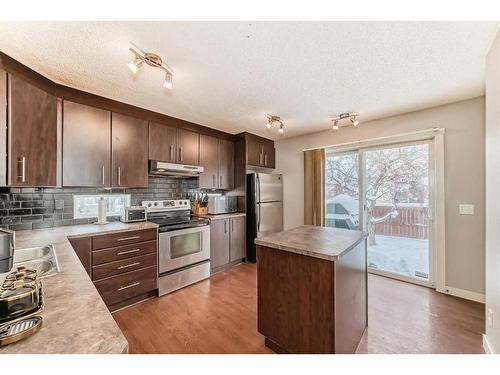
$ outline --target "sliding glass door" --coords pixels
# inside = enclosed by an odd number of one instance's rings
[[[431,198],[430,167],[431,163],[430,144],[426,141],[360,149],[344,153],[327,153],[325,167],[325,205],[325,226],[349,229],[361,229],[368,232],[368,267],[371,272],[426,285],[432,285],[431,265],[432,253],[430,244],[431,230]]]

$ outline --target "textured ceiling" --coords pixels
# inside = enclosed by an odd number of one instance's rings
[[[467,22],[218,22],[0,22],[0,50],[58,82],[97,94],[214,128],[234,133],[246,130],[277,139],[278,133],[265,129],[266,113],[280,115],[286,123],[285,137],[327,129],[330,125],[328,116],[347,111],[359,111],[363,121],[482,95],[484,91],[484,59],[500,23]],[[149,67],[143,68],[134,78],[125,65],[133,58],[128,49],[130,40],[144,50],[159,53],[174,70],[174,90],[168,93],[162,86],[163,72]]]

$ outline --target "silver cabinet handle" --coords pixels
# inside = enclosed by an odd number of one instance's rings
[[[216,178],[214,174],[213,177],[213,187],[216,187],[216,183],[215,180]]]
[[[264,154],[264,165],[267,166],[267,154]]]
[[[119,252],[115,255],[122,255],[132,253],[138,252],[141,250],[139,249],[132,249],[134,250],[122,251]]]
[[[118,167],[117,172],[118,181],[118,185],[121,185],[121,169],[122,168]]]
[[[227,233],[227,220],[224,220],[224,233]]]
[[[117,241],[124,241],[136,239],[140,239],[142,237],[138,236],[130,236],[132,237],[118,238]]]
[[[21,164],[21,174],[22,175],[18,176],[18,180],[20,179],[23,184],[26,180],[26,176],[25,161],[26,160],[24,156],[17,162]]]
[[[105,167],[103,164],[101,169],[102,173],[101,171],[102,176],[102,185],[105,185]]]
[[[123,286],[117,289],[117,291],[121,291],[135,286],[140,285],[140,282],[135,282],[135,283],[125,286]]]
[[[183,161],[183,151],[182,147],[179,147],[179,161]]]
[[[170,150],[170,160],[173,161],[174,159],[174,152],[173,145],[171,145],[169,146]]]
[[[230,219],[230,222],[231,232],[234,232],[234,220],[232,219]]]
[[[222,176],[219,176],[219,188],[223,187],[222,186]]]
[[[124,269],[135,266],[140,265],[140,262],[136,262],[126,265],[117,267],[118,270]]]

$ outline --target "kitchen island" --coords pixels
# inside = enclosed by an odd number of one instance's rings
[[[258,238],[255,241],[257,248],[258,314],[258,331],[265,336],[265,344],[277,353],[354,353],[367,325],[367,299],[366,232],[324,227],[301,226],[296,228]]]

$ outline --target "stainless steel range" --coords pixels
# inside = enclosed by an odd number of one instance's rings
[[[209,277],[210,273],[210,228],[208,219],[194,217],[190,216],[190,200],[162,200],[160,201],[142,201],[141,205],[147,208],[148,221],[159,224],[159,295],[163,295]]]

